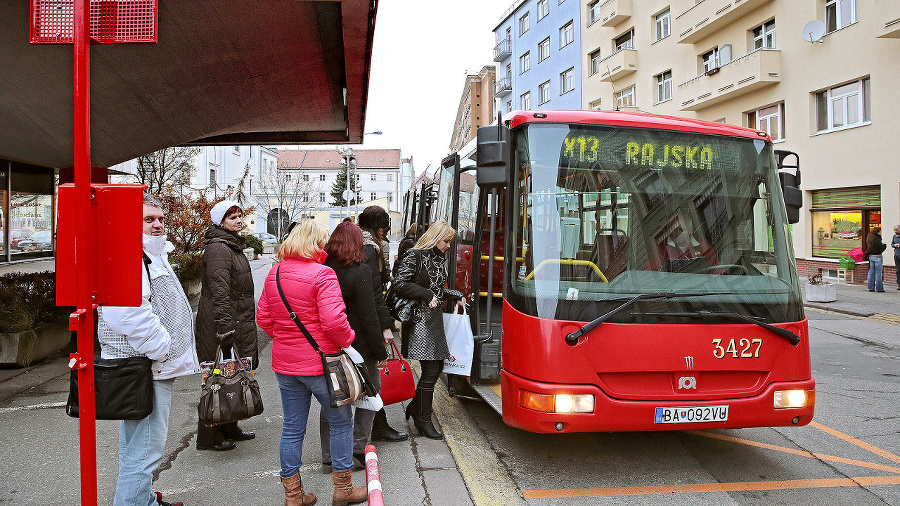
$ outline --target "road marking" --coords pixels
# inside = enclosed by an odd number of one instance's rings
[[[824,479],[802,479],[796,480],[695,484],[646,486],[611,488],[577,489],[522,490],[524,497],[528,499],[593,497],[639,495],[655,495],[679,493],[736,492],[818,488],[853,487],[881,485],[895,485],[900,484],[900,476],[873,476],[867,477]]]
[[[900,463],[900,457],[882,449],[865,442],[813,421],[809,425],[853,444],[869,451],[890,460]]]
[[[853,465],[896,473],[900,473],[900,467],[890,466],[823,454],[812,453],[804,450],[800,450],[781,446],[758,442],[710,432],[696,431],[685,431],[685,433],[752,446],[768,449],[810,458]]]
[[[883,313],[875,313],[868,318],[881,321],[897,325],[900,325],[900,315],[891,314]]]
[[[4,408],[0,408],[0,414],[25,410],[31,410],[44,409],[64,407],[66,404],[65,400],[60,402],[48,403],[37,404],[33,405],[23,406]]]

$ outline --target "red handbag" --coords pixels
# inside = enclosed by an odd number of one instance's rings
[[[391,342],[390,355],[387,360],[385,367],[380,370],[381,385],[380,394],[384,405],[388,405],[411,399],[415,396],[415,383],[410,365],[407,361],[402,358],[396,345],[392,339]]]

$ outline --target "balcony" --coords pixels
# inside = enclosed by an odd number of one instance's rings
[[[599,7],[596,21],[600,22],[602,26],[611,27],[618,25],[632,16],[632,0],[606,0]]]
[[[637,69],[637,50],[633,49],[621,49],[600,61],[599,66],[599,76],[602,81],[614,82],[636,71]]]
[[[511,78],[508,76],[497,78],[495,84],[495,96],[499,97],[504,96],[512,92]]]
[[[726,64],[679,85],[677,97],[682,98],[681,111],[696,111],[759,89],[780,83],[781,51],[760,49],[739,57]]]
[[[900,38],[900,2],[889,2],[882,3],[879,7],[880,12],[878,16],[879,22],[876,31],[876,36],[882,38]]]
[[[676,17],[673,26],[673,31],[678,33],[678,43],[694,43],[710,35],[739,18],[772,0],[702,0],[686,11]]]
[[[511,43],[510,39],[503,39],[495,46],[494,51],[494,57],[492,61],[499,62],[507,58],[511,55]]]

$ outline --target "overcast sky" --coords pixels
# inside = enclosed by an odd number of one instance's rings
[[[447,153],[466,74],[477,74],[483,66],[493,64],[494,29],[501,21],[501,15],[513,5],[513,0],[380,0],[377,13],[365,131],[383,131],[381,136],[368,135],[362,148],[399,148],[403,157],[413,156],[416,173],[421,174],[429,163],[433,165],[427,170],[432,173]]]

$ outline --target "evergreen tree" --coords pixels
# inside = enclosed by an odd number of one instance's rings
[[[336,207],[346,207],[355,205],[359,200],[359,176],[354,169],[350,169],[350,189],[353,195],[348,204],[343,195],[347,188],[347,170],[342,170],[338,173],[331,190],[331,206]]]

